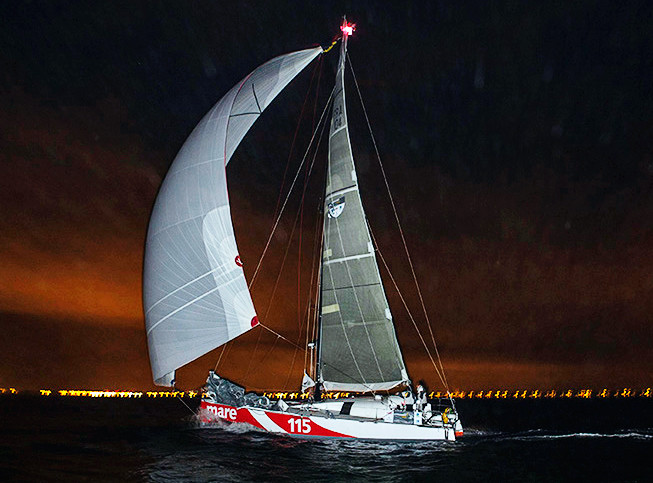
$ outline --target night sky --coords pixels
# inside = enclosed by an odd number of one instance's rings
[[[161,179],[192,128],[224,93],[254,68],[274,56],[315,45],[328,46],[337,33],[342,13],[358,25],[349,51],[389,178],[452,389],[644,386],[652,383],[653,331],[653,9],[649,2],[256,2],[68,3],[23,1],[4,9],[0,24],[0,326],[0,387],[151,388],[141,301],[142,256],[148,219]],[[247,277],[251,277],[269,232],[287,164],[293,175],[333,82],[336,50],[306,69],[263,115],[238,149],[228,168],[232,212]],[[252,296],[263,322],[293,339],[298,338],[298,233],[305,251],[299,273],[307,281],[325,158],[323,149],[306,198],[302,227],[290,237],[299,199],[296,191]],[[413,312],[419,314],[418,302],[353,84],[348,84],[349,125],[369,222]],[[302,373],[303,355],[268,333],[254,330],[231,343],[218,372],[255,388],[297,388]],[[437,387],[434,375],[396,293],[386,284],[409,373]],[[199,387],[219,357],[219,349],[179,372],[181,387]],[[291,243],[282,281],[270,306],[272,289],[287,243]],[[299,290],[302,313],[309,288]]]

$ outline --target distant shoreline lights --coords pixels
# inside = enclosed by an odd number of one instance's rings
[[[595,390],[588,388],[559,390],[551,389],[545,390],[535,389],[513,390],[493,390],[465,391],[457,390],[449,393],[440,391],[433,391],[427,396],[431,399],[447,398],[462,399],[556,399],[564,398],[569,399],[576,398],[583,399],[652,398],[653,390],[649,387],[641,389],[628,388]],[[34,394],[45,397],[79,397],[102,398],[184,398],[195,399],[206,395],[200,391],[157,391],[62,389],[58,390],[42,389],[38,391],[18,390],[12,387],[0,388],[0,396],[9,396],[21,394]],[[282,399],[291,400],[308,399],[308,393],[294,392],[263,392],[262,395],[274,400]],[[333,392],[323,393],[324,398],[333,399],[351,397],[356,397],[355,393]]]

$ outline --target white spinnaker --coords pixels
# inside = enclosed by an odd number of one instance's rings
[[[226,179],[226,165],[242,139],[261,113],[288,83],[322,51],[321,46],[280,56],[260,66],[235,86],[207,113],[188,138],[168,171],[155,202],[149,225],[145,249],[143,295],[150,361],[155,383],[166,386],[172,385],[175,370],[256,326],[256,314],[242,269],[231,220]]]

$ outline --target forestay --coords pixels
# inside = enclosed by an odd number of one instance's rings
[[[179,152],[166,176],[156,200],[148,229],[144,266],[144,305],[150,360],[156,384],[168,386],[173,384],[175,370],[254,327],[258,322],[239,257],[232,225],[226,182],[226,165],[243,137],[262,112],[284,87],[323,50],[317,47],[280,56],[260,66],[228,92],[206,115],[193,131]]]
[[[340,390],[365,392],[390,389],[409,380],[395,334],[391,314],[381,280],[372,243],[360,197],[348,130],[345,102],[344,77],[347,35],[343,35],[339,65],[337,73],[329,140],[329,156],[325,205],[323,257],[322,262],[320,351],[318,377],[326,390]]]

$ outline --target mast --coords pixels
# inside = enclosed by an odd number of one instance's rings
[[[315,375],[317,388],[316,393],[316,399],[319,400],[321,393],[323,379],[322,374],[322,342],[322,312],[321,308],[322,304],[322,296],[323,276],[324,272],[322,263],[324,258],[323,254],[324,244],[324,238],[325,234],[323,228],[320,260],[319,296],[318,305],[318,328],[317,347],[316,370]],[[340,52],[336,77],[342,74],[342,84],[344,87],[344,69],[346,57],[348,36],[353,33],[355,26],[347,24],[346,16],[343,16],[343,20],[340,28],[342,32]],[[326,199],[328,181],[325,185],[325,190],[324,199]],[[328,180],[329,166],[327,163],[327,171],[326,176]],[[323,208],[322,215],[324,217],[326,213]]]
[[[366,392],[391,389],[409,381],[396,337],[392,317],[380,276],[375,251],[368,228],[359,190],[348,127],[345,97],[344,71],[346,66],[348,37],[353,33],[355,26],[342,19],[342,36],[330,126],[328,162],[324,204],[324,219],[319,323],[318,382],[327,390]]]
[[[322,289],[324,273],[322,262],[324,258],[323,254],[324,244],[324,229],[322,229],[322,243],[320,246],[320,279],[318,287],[319,296],[317,306],[317,319],[318,327],[316,345],[317,356],[315,360],[315,378],[316,390],[315,392],[316,400],[320,399],[323,379],[322,376],[322,312]],[[342,32],[340,47],[340,56],[338,59],[338,67],[336,70],[336,78],[342,71],[344,83],[344,64],[347,53],[347,40],[354,30],[354,26],[347,25],[347,16],[343,14],[340,29]],[[327,184],[324,185],[324,199],[326,199]],[[329,175],[329,167],[327,163],[326,174],[327,180]],[[323,218],[326,213],[323,208],[321,212]]]

